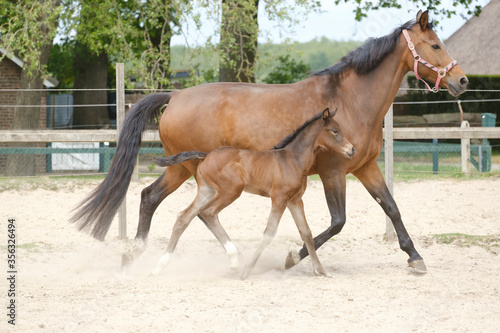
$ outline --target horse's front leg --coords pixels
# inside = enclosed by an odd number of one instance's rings
[[[400,248],[409,255],[408,263],[414,270],[421,273],[425,273],[427,270],[426,266],[422,258],[416,250],[412,241],[402,221],[400,212],[395,201],[389,191],[382,175],[382,172],[374,159],[363,167],[355,172],[354,174],[362,183],[371,195],[380,205],[386,214],[391,219],[398,237]]]
[[[314,246],[316,250],[332,237],[340,232],[345,224],[346,220],[345,201],[346,203],[346,186],[345,173],[334,170],[331,168],[318,169],[318,171],[323,183],[327,203],[331,216],[331,225],[323,232],[314,238]],[[309,255],[306,245],[304,244],[302,248],[299,252],[295,251],[290,251],[285,262],[285,268],[288,269],[298,264],[303,259]]]

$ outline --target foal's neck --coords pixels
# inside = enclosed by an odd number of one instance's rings
[[[322,120],[318,119],[312,124],[307,128],[300,133],[295,137],[293,141],[283,148],[282,151],[293,156],[293,160],[301,170],[305,171],[310,169],[314,163],[315,159],[316,152],[314,151],[314,147],[317,137],[319,133],[323,128],[322,123],[321,125]]]

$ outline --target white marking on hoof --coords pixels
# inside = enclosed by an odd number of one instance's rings
[[[170,260],[170,255],[169,253],[165,253],[159,260],[156,267],[151,271],[151,275],[156,276],[166,267]]]
[[[229,257],[231,262],[230,267],[233,269],[237,269],[239,265],[238,260],[238,252],[236,247],[233,242],[228,241],[224,246],[225,250]]]

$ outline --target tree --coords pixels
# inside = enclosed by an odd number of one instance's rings
[[[220,38],[221,49],[222,51],[220,60],[219,79],[222,82],[255,82],[255,65],[257,49],[258,25],[258,10],[259,0],[240,1],[236,0],[222,0],[222,16]]]
[[[10,52],[19,55],[24,62],[19,87],[19,91],[16,95],[16,105],[13,118],[12,129],[34,129],[38,128],[43,85],[43,81],[46,76],[46,69],[56,30],[60,9],[60,0],[47,0],[43,1],[27,0],[21,2],[0,0],[0,6],[5,14],[2,17],[2,24],[0,32],[2,46]],[[6,175],[34,175],[36,170],[35,161],[35,155],[8,155],[6,166]],[[28,144],[13,144],[10,146],[35,146]],[[28,105],[32,107],[23,107]]]
[[[297,82],[307,77],[310,71],[310,66],[305,64],[301,61],[297,62],[293,59],[291,59],[289,55],[277,57],[280,63],[273,71],[271,71],[263,81],[269,84],[281,84],[292,83]]]

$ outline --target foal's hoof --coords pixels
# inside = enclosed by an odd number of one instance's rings
[[[285,269],[289,269],[294,266],[298,264],[300,261],[300,256],[298,252],[296,251],[290,251],[287,256],[285,263]]]
[[[427,269],[425,264],[423,260],[422,259],[418,259],[420,260],[409,261],[408,264],[412,271],[413,272],[421,274],[423,274],[427,273]]]

